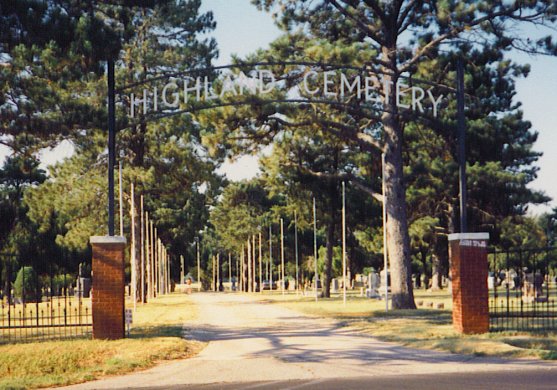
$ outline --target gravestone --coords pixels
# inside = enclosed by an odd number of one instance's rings
[[[379,298],[381,297],[379,293],[378,294],[378,290],[381,284],[378,273],[373,272],[368,275],[368,281],[367,285],[368,287],[366,291],[366,297],[369,298]]]
[[[488,276],[488,280],[487,281],[488,285],[488,289],[492,290],[493,288],[494,290],[495,282],[495,277],[493,276]]]
[[[338,292],[339,288],[339,286],[338,279],[334,278],[333,278],[331,282],[331,289],[333,293],[334,293]]]
[[[76,283],[77,286],[76,297],[83,298],[89,298],[90,294],[91,286],[91,280],[90,278],[78,277]]]

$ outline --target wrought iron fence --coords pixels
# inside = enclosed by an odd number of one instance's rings
[[[557,247],[547,247],[532,249],[520,249],[504,251],[491,250],[488,255],[489,263],[489,269],[488,286],[490,291],[489,308],[491,331],[521,330],[532,331],[542,331],[557,330],[557,312],[556,308],[557,292]]]
[[[49,262],[34,267],[22,261],[18,256],[0,253],[0,343],[74,338],[79,337],[90,337],[92,332],[92,317],[90,297],[91,293],[91,281],[88,270],[82,268],[88,268],[87,264],[80,265],[78,271],[58,264],[72,264],[67,261]]]

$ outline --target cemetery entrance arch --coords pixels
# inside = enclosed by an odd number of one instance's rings
[[[104,292],[109,297],[124,291],[124,265],[122,249],[126,239],[114,237],[114,181],[117,92],[120,97],[118,107],[127,106],[128,113],[126,123],[119,130],[142,123],[159,120],[167,117],[222,107],[251,105],[256,106],[281,103],[289,103],[301,105],[328,105],[348,110],[355,107],[369,111],[371,117],[373,112],[381,112],[383,99],[389,99],[389,92],[382,96],[382,91],[396,90],[396,106],[419,115],[430,115],[435,118],[442,108],[443,94],[438,92],[455,92],[453,88],[400,74],[395,85],[387,84],[383,77],[386,73],[377,72],[367,67],[358,67],[340,64],[328,64],[316,62],[264,62],[227,65],[163,75],[115,88],[114,61],[110,60],[107,68],[108,96],[108,237],[104,239],[98,237],[92,238],[93,250],[93,260],[94,288],[100,297]],[[95,335],[95,321],[106,329],[97,331],[101,338],[117,338],[123,334],[124,313],[119,300],[117,304],[106,305],[106,302],[93,302],[93,331]],[[459,111],[461,184],[461,208],[465,208],[464,106],[463,77],[462,66],[459,64],[459,81],[456,86]],[[269,70],[276,67],[290,70],[286,73],[278,75]],[[105,268],[111,268],[110,280],[102,280]],[[465,212],[462,212],[461,230],[466,231]],[[343,99],[348,95],[357,97],[351,100]],[[107,306],[113,307],[109,313],[105,312]]]

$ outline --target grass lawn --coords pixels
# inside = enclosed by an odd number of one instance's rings
[[[137,305],[131,337],[126,339],[113,341],[87,340],[55,341],[4,345],[0,345],[0,389],[19,389],[71,384],[91,380],[107,375],[119,374],[149,367],[159,361],[193,356],[203,347],[202,343],[181,339],[182,324],[196,317],[196,308],[185,294],[173,294],[156,299],[147,305]]]
[[[514,358],[535,358],[557,360],[557,333],[495,332],[479,335],[462,335],[453,330],[451,314],[451,299],[449,291],[431,292],[415,290],[415,302],[422,301],[424,308],[429,302],[435,308],[439,302],[444,304],[444,309],[428,309],[390,311],[386,314],[384,301],[363,298],[353,293],[348,294],[346,307],[343,303],[342,295],[336,295],[329,299],[320,299],[316,303],[314,297],[301,297],[291,293],[284,296],[280,294],[264,294],[262,298],[304,313],[318,316],[338,319],[346,325],[383,340],[414,348],[429,349],[482,356],[494,356]]]

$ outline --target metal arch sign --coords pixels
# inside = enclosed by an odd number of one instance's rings
[[[223,98],[250,96],[263,97],[281,89],[291,98],[263,100],[259,104],[280,102],[346,105],[345,97],[356,97],[358,103],[371,105],[380,110],[382,105],[390,104],[422,114],[428,112],[434,117],[438,116],[444,96],[433,94],[433,87],[450,88],[411,77],[400,76],[396,83],[385,78],[383,74],[352,66],[309,62],[259,62],[198,69],[156,77],[122,87],[117,91],[127,96],[128,116],[133,119],[140,113],[143,119],[151,117],[155,119],[195,111],[226,106],[252,105],[253,101],[234,101],[223,102]],[[303,66],[303,69],[298,68],[298,74],[285,74],[277,75],[262,66]],[[198,75],[231,68],[246,69],[251,67],[251,71],[230,72],[224,73],[213,79],[206,75]],[[134,92],[125,92],[139,86],[161,81],[167,81],[162,85],[156,85],[149,88],[143,88],[137,96]],[[284,81],[290,78],[299,80],[296,84],[289,86],[288,92],[284,90]],[[201,107],[196,106],[181,110],[179,106],[202,102]],[[394,90],[394,102],[388,100]],[[429,85],[428,89],[414,83]],[[349,76],[346,71],[352,72]]]
[[[362,67],[303,61],[293,62],[261,62],[219,66],[167,74],[115,88],[115,61],[110,58],[107,62],[108,109],[108,235],[114,236],[114,174],[113,169],[116,159],[115,145],[116,123],[116,92],[121,96],[137,87],[160,81],[167,81],[162,87],[143,88],[140,99],[132,92],[128,93],[129,117],[135,120],[136,108],[141,105],[142,116],[137,122],[143,122],[200,110],[229,106],[249,105],[254,104],[291,103],[322,104],[351,107],[353,103],[342,100],[347,95],[357,97],[356,105],[367,106],[379,111],[385,111],[382,106],[387,104],[421,113],[431,113],[434,118],[438,116],[444,96],[433,94],[433,88],[440,88],[452,92],[456,91],[452,88],[420,79],[398,75],[396,84],[384,77],[387,73],[378,72]],[[252,96],[263,96],[271,93],[284,85],[284,81],[289,75],[276,76],[271,70],[259,68],[266,66],[301,66],[301,81],[286,91],[287,97],[275,98],[255,102],[251,100],[241,101],[223,101],[224,97],[244,95],[244,90]],[[206,76],[192,76],[198,74],[207,74],[231,68],[250,69],[247,73],[224,73],[221,78],[211,80]],[[189,105],[194,102],[203,102],[203,104],[180,109],[181,104]],[[462,94],[457,95],[463,107],[463,87],[458,84]],[[427,89],[414,85],[414,81],[431,87]],[[389,101],[394,90],[394,102]],[[347,71],[352,71],[351,77],[347,77]]]

